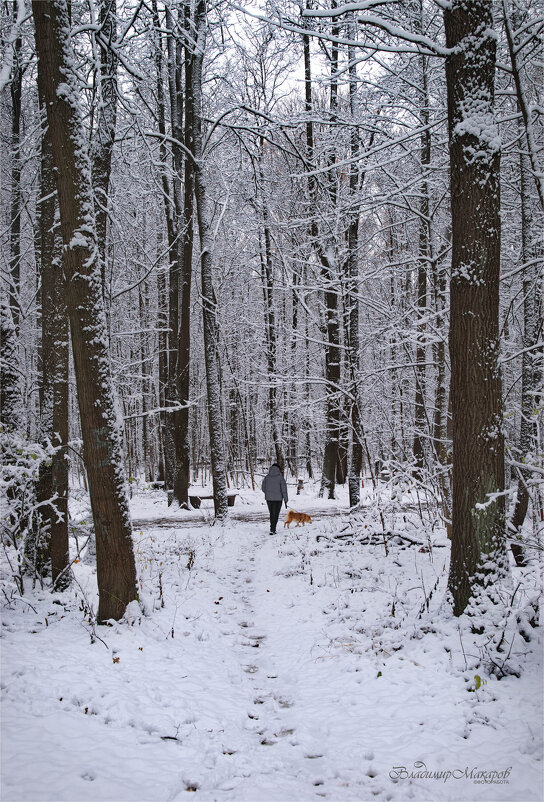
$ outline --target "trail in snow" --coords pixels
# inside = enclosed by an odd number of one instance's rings
[[[238,661],[244,677],[243,690],[247,719],[244,729],[250,737],[240,750],[230,749],[235,782],[214,793],[214,799],[259,800],[283,800],[337,798],[335,790],[340,782],[344,799],[361,799],[366,795],[392,799],[386,788],[391,779],[379,774],[373,765],[372,732],[368,722],[360,719],[360,707],[353,711],[354,700],[343,696],[342,690],[345,680],[323,645],[323,621],[303,598],[311,591],[310,578],[303,565],[305,549],[300,549],[299,537],[303,544],[316,536],[301,528],[272,537],[245,526],[242,548],[215,564],[222,597],[217,607],[217,622],[222,632],[225,646]],[[198,785],[204,795],[214,787],[217,769],[215,764],[208,773],[202,773]],[[283,558],[291,564],[287,570],[277,570]],[[362,701],[362,678],[355,682]]]
[[[192,510],[188,511],[173,507],[169,509],[169,515],[162,517],[139,515],[132,520],[134,528],[146,528],[150,527],[169,528],[180,526],[187,528],[209,526],[213,523],[214,517],[213,504],[204,502],[199,510]],[[259,510],[242,508],[234,510],[229,508],[229,517],[231,522],[260,523],[269,522],[269,514],[267,510]],[[321,518],[335,516],[347,512],[335,504],[312,506],[311,513],[317,521]],[[297,509],[304,511],[308,509],[307,505],[298,504]]]

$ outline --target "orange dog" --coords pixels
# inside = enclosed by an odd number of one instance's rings
[[[301,521],[303,526],[307,523],[312,523],[311,516],[305,513],[296,512],[292,510],[288,510],[284,523],[284,528],[289,526],[293,521],[297,521],[297,528]]]

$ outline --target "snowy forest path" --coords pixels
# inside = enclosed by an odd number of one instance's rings
[[[361,702],[355,710],[349,697],[343,698],[344,678],[333,655],[329,653],[325,628],[328,622],[323,609],[335,595],[328,586],[315,587],[311,573],[310,558],[320,526],[281,531],[276,537],[265,534],[265,529],[242,524],[234,529],[226,527],[216,543],[213,569],[221,592],[214,600],[213,622],[221,644],[219,655],[229,652],[230,677],[236,677],[230,691],[236,699],[243,724],[242,731],[233,732],[232,721],[225,721],[222,754],[212,749],[207,767],[201,764],[198,781],[201,791],[214,789],[214,799],[261,800],[284,800],[300,798],[300,787],[305,789],[304,800],[328,798],[340,775],[346,790],[345,798],[362,799],[362,788],[371,783],[374,792],[387,798],[382,777],[377,777],[372,764],[374,753],[368,746],[368,737],[360,720]],[[186,786],[181,784],[171,800],[184,799]],[[386,715],[379,725],[392,732],[395,726]],[[355,684],[358,690],[364,676],[356,674]],[[226,780],[218,786],[217,776],[219,771]],[[371,709],[374,703],[370,699],[362,705]],[[348,749],[343,742],[346,735],[351,743]],[[237,536],[235,546],[231,538],[235,532]]]
[[[225,625],[224,633],[229,633],[228,622],[234,622],[234,630],[230,636],[230,649],[239,661],[247,712],[245,730],[249,740],[244,749],[232,754],[233,764],[239,765],[240,781],[243,786],[244,766],[254,764],[256,751],[259,757],[260,774],[252,777],[250,798],[288,798],[305,774],[305,785],[319,789],[322,783],[318,764],[323,755],[323,745],[318,732],[309,732],[298,710],[304,683],[299,640],[293,650],[293,630],[301,636],[309,615],[298,609],[293,596],[284,592],[285,576],[278,568],[278,558],[295,556],[295,550],[286,544],[297,541],[287,534],[274,537],[244,526],[244,548],[221,562],[217,569],[224,594],[218,614],[218,623]],[[314,627],[305,626],[303,654],[312,650],[316,635]]]
[[[181,525],[189,527],[206,527],[213,523],[213,502],[205,502],[200,509],[188,511],[171,509],[168,515],[160,517],[148,517],[141,515],[135,515],[132,522],[134,528],[156,527],[163,528],[170,528],[176,525]],[[229,519],[234,522],[253,523],[269,521],[269,513],[265,506],[262,510],[248,510],[241,507],[237,509],[229,508]],[[300,510],[318,518],[335,516],[348,513],[348,509],[341,507],[335,502],[312,504],[311,509],[306,505]],[[296,501],[288,504],[289,508],[296,508]],[[283,515],[278,524],[282,525]]]

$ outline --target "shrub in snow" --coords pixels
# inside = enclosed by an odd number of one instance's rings
[[[42,572],[47,555],[48,539],[47,527],[39,513],[41,508],[54,504],[54,498],[38,502],[37,493],[41,465],[50,464],[55,449],[51,444],[43,445],[30,441],[26,436],[15,431],[0,428],[0,440],[2,452],[2,466],[0,476],[0,496],[2,511],[0,522],[0,536],[12,578],[20,594],[24,592],[23,574],[31,575],[35,582]]]

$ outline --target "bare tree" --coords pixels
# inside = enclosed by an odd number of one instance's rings
[[[228,508],[225,460],[221,416],[221,398],[219,385],[217,303],[213,283],[213,257],[214,247],[210,204],[204,171],[205,167],[203,156],[204,145],[202,82],[207,26],[206,0],[198,0],[195,11],[193,34],[194,38],[194,58],[192,66],[192,100],[194,179],[196,207],[200,244],[201,277],[207,393],[208,403],[208,421],[210,440],[210,454],[215,516],[222,521],[228,517]]]
[[[38,60],[38,78],[45,101],[55,167],[67,286],[67,296],[85,462],[89,484],[96,540],[99,598],[98,621],[121,618],[128,603],[137,598],[136,575],[129,510],[123,473],[120,435],[117,424],[108,356],[99,254],[97,249],[89,159],[84,138],[76,77],[73,70],[74,59],[70,41],[70,28],[67,5],[64,0],[54,0],[46,4],[37,0],[32,4]]]
[[[169,263],[168,278],[168,287],[164,278],[160,278],[159,315],[163,322],[167,322],[167,335],[160,335],[159,390],[162,409],[178,402],[176,377],[179,323],[179,283],[181,248],[181,232],[179,226],[179,218],[181,211],[181,200],[179,175],[172,183],[169,179],[166,119],[166,101],[164,89],[162,39],[157,2],[153,0],[152,4],[155,32],[154,55],[156,74],[157,119],[160,138],[160,162],[162,197],[166,221]],[[161,417],[164,464],[164,480],[167,488],[172,488],[176,466],[175,421],[171,412],[167,414],[163,412]],[[174,102],[173,110],[175,115],[180,113],[174,86],[171,92]],[[175,65],[171,65],[170,74],[175,69]]]
[[[337,468],[339,460],[340,412],[338,394],[341,371],[339,309],[338,290],[334,260],[334,248],[328,247],[317,222],[318,184],[314,174],[310,172],[308,179],[309,200],[312,207],[309,228],[312,245],[320,263],[325,307],[323,325],[323,332],[325,339],[326,418],[325,442],[322,473],[321,494],[327,489],[328,498],[334,499]],[[312,73],[310,43],[310,35],[304,32],[303,38],[306,127],[306,159],[310,170],[314,169],[315,149],[315,140],[313,118]],[[331,49],[330,68],[331,75],[330,88],[330,118],[333,123],[336,115],[337,95],[338,46],[333,45]],[[334,178],[329,178],[327,188],[330,199],[334,205],[336,193]],[[329,164],[331,168],[334,157],[329,155]]]

